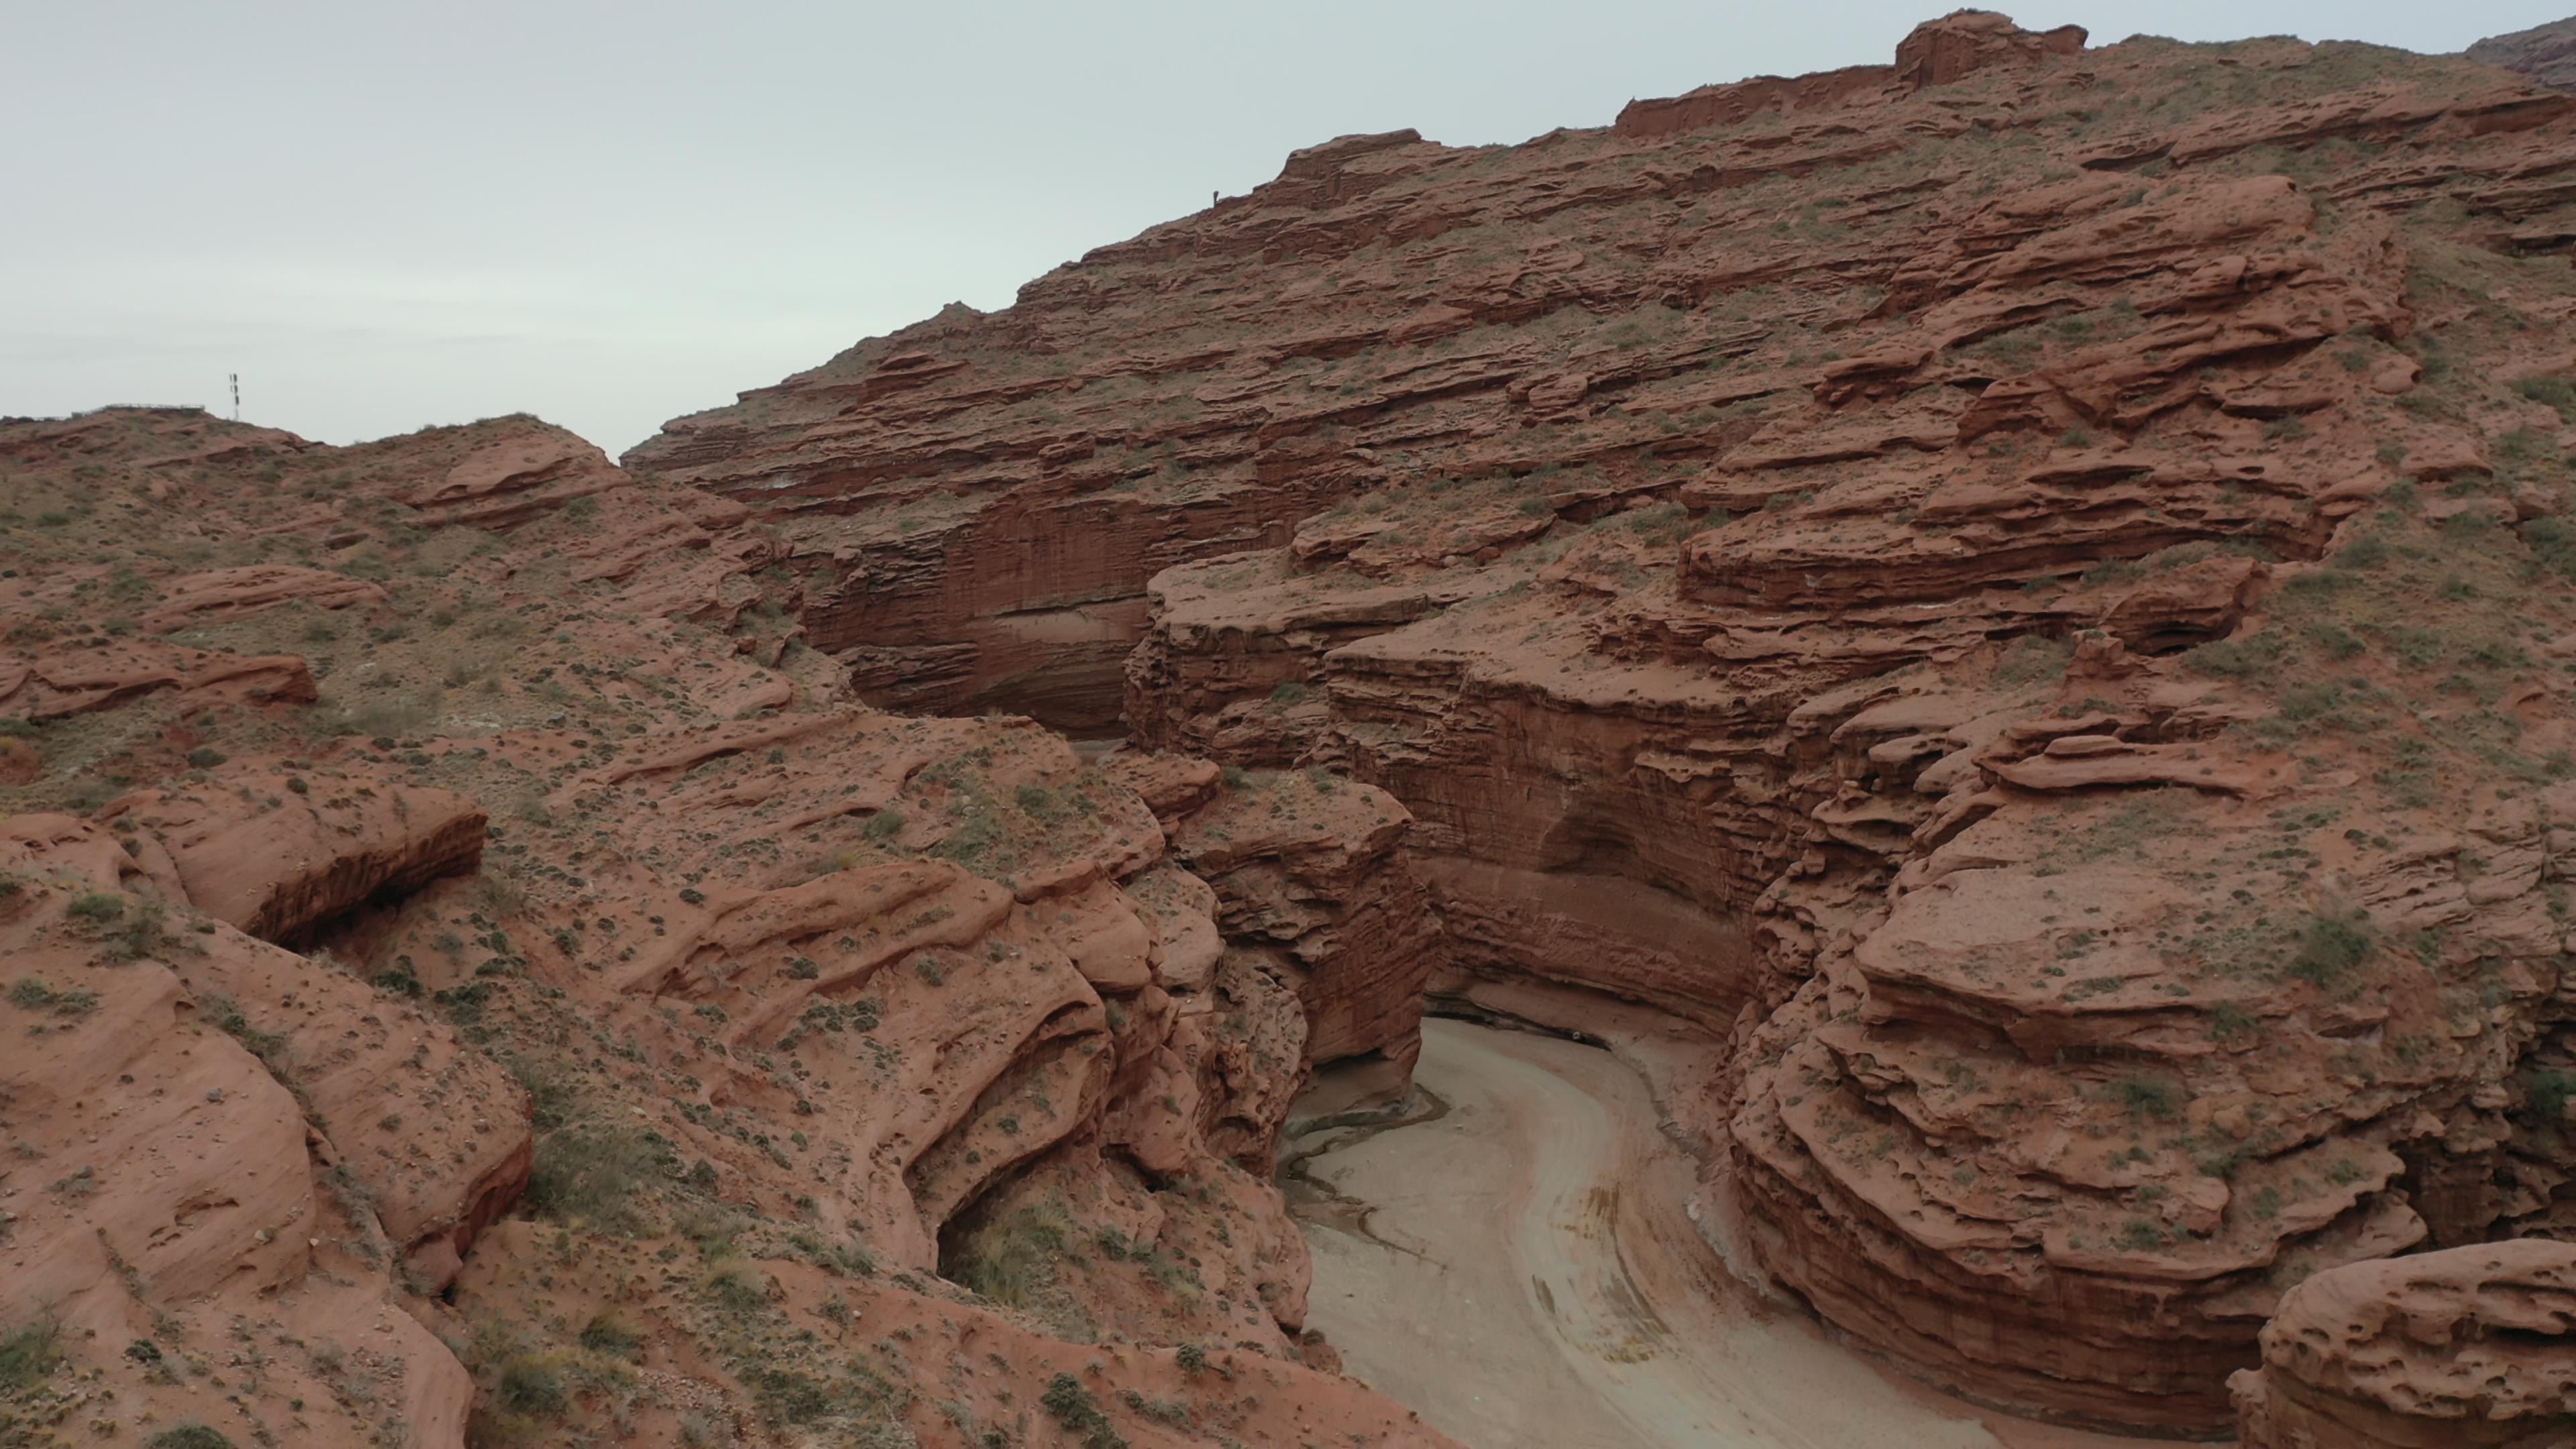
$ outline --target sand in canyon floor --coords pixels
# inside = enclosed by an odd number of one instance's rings
[[[1608,1052],[1552,1038],[1433,1019],[1416,1079],[1430,1100],[1403,1126],[1307,1135],[1300,1150],[1333,1144],[1306,1160],[1291,1193],[1315,1255],[1310,1319],[1342,1353],[1346,1369],[1474,1449],[1877,1449],[2073,1449],[2143,1442],[2059,1430],[1985,1413],[1892,1378],[1797,1313],[1762,1303],[1729,1276],[1687,1216],[1690,1164],[1660,1133],[1647,1083]]]

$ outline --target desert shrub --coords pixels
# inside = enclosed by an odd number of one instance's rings
[[[2301,934],[2299,945],[2287,968],[2290,975],[2323,988],[2333,986],[2373,954],[2377,942],[2366,915],[2354,912],[2334,914],[2322,913],[2312,916]]]
[[[2371,533],[2356,538],[2337,551],[2328,562],[2330,567],[2335,569],[2363,571],[2377,569],[2386,563],[2394,553],[2386,538],[2379,534]]]
[[[1054,1215],[1023,1206],[1000,1219],[980,1225],[957,1240],[942,1266],[944,1276],[987,1298],[1016,1307],[1031,1307],[1039,1293],[1055,1281],[1055,1265],[1072,1244],[1064,1224]]]
[[[2564,1121],[2568,1103],[2576,1098],[2576,1069],[2532,1072],[2525,1080],[2527,1113],[2535,1120],[2546,1125],[2556,1125]]]
[[[199,1423],[188,1423],[160,1432],[145,1442],[148,1449],[233,1449],[233,1441],[219,1431]]]
[[[159,902],[142,902],[118,924],[101,932],[101,938],[107,946],[110,959],[125,962],[164,954],[174,939],[166,928],[166,910]]]
[[[532,1125],[540,1132],[552,1132],[573,1120],[580,1106],[575,1077],[556,1061],[519,1052],[500,1053],[503,1065],[527,1094],[530,1100]]]
[[[741,1268],[724,1267],[711,1274],[704,1284],[706,1296],[735,1313],[754,1312],[764,1304],[766,1296],[763,1287]]]
[[[496,1398],[504,1408],[515,1414],[550,1417],[561,1414],[569,1405],[570,1397],[562,1367],[549,1356],[535,1354],[518,1354],[504,1363],[497,1382]]]
[[[591,1318],[580,1331],[579,1342],[585,1350],[616,1358],[633,1359],[642,1346],[642,1337],[632,1324],[611,1310],[604,1310]]]
[[[93,992],[77,988],[56,989],[37,977],[20,978],[8,989],[7,998],[12,1004],[28,1010],[52,1010],[64,1016],[82,1016],[96,1008],[97,998]]]
[[[50,1319],[40,1319],[0,1336],[0,1389],[15,1393],[27,1391],[42,1383],[61,1362],[60,1328]]]
[[[2142,1116],[2160,1120],[2173,1120],[2179,1113],[2184,1094],[2181,1085],[2170,1077],[2150,1074],[2141,1074],[2118,1079],[2111,1084],[2112,1098],[2128,1109],[2133,1116]]]
[[[666,1173],[672,1161],[665,1145],[653,1135],[622,1128],[572,1125],[547,1134],[537,1143],[525,1200],[534,1214],[563,1223],[586,1223],[603,1231],[632,1235],[645,1225],[640,1201],[650,1185]]]
[[[2211,1013],[2207,1036],[2213,1041],[2231,1041],[2251,1035],[2259,1025],[2259,1018],[2253,1013],[2234,1003],[2221,1003]]]
[[[806,1424],[833,1413],[840,1406],[829,1385],[809,1375],[782,1367],[767,1364],[753,1369],[745,1377],[765,1417],[774,1423]]]
[[[282,1079],[287,1076],[289,1039],[287,1033],[263,1031],[257,1028],[231,998],[219,994],[207,993],[199,999],[206,1021],[234,1037],[275,1075]]]
[[[2074,651],[2071,641],[2052,639],[2038,635],[2027,635],[2015,641],[2005,653],[1998,667],[1998,677],[2007,685],[2022,685],[2061,677]]]
[[[2171,1239],[2169,1232],[2156,1220],[2142,1216],[2133,1216],[2125,1222],[2117,1237],[2118,1246],[2133,1251],[2151,1251],[2165,1246]]]
[[[2532,519],[2522,525],[2520,531],[2523,541],[2541,565],[2565,577],[2576,577],[2576,527],[2559,517],[2544,516]]]
[[[1041,1398],[1041,1406],[1069,1431],[1082,1435],[1086,1449],[1125,1449],[1127,1441],[1119,1435],[1093,1395],[1070,1373],[1058,1372],[1050,1381]]]
[[[2576,380],[2561,378],[2526,378],[2516,384],[2517,391],[2527,399],[2542,403],[2555,409],[2565,421],[2576,422]]]
[[[2278,636],[2258,634],[2249,638],[2219,640],[2190,649],[2183,657],[2188,668],[2199,674],[2247,680],[2268,677],[2278,670],[2286,653],[2285,643]]]

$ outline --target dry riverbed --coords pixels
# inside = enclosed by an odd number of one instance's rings
[[[1913,1449],[2077,1449],[2139,1442],[2053,1429],[1979,1411],[1890,1377],[1794,1311],[1761,1302],[1728,1275],[1687,1214],[1691,1166],[1662,1134],[1646,1081],[1609,1052],[1545,1036],[1433,1019],[1416,1078],[1421,1094],[1399,1124],[1344,1125],[1303,1133],[1288,1187],[1315,1256],[1310,1319],[1342,1353],[1346,1369],[1474,1449],[1828,1449],[1901,1444]]]

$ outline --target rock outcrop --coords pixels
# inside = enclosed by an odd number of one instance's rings
[[[318,694],[305,660],[296,655],[240,656],[210,651],[155,647],[107,639],[74,641],[0,664],[0,706],[15,711],[12,717],[34,723],[113,706],[143,693],[168,689],[192,706],[218,700],[310,704]]]
[[[2563,915],[2569,507],[2576,101],[2481,64],[2355,45],[2106,46],[1969,12],[1918,29],[1890,65],[1708,88],[1514,148],[1449,149],[1399,131],[1299,151],[1270,185],[1061,267],[991,316],[958,309],[670,429],[626,458],[638,474],[721,493],[775,532],[808,635],[871,699],[912,709],[1007,707],[1251,771],[1349,773],[1411,816],[1401,849],[1459,968],[1645,1002],[1733,1041],[1716,1088],[1673,1106],[1718,1192],[1742,1200],[1750,1260],[1853,1337],[1949,1387],[2022,1410],[2169,1433],[2216,1434],[2280,1295],[2322,1268],[2570,1225],[2576,1160],[2549,1108],[2570,1065]]]
[[[0,1067],[0,1109],[21,1169],[0,1179],[0,1439],[72,1424],[125,1443],[197,1425],[237,1442],[770,1442],[798,1436],[890,1444],[947,1432],[1111,1435],[1130,1443],[1441,1445],[1386,1400],[1301,1364],[1307,1252],[1268,1177],[1277,1131],[1314,1058],[1369,1052],[1409,1065],[1434,935],[1391,798],[1356,783],[1233,779],[1199,760],[1095,764],[1026,719],[902,719],[850,701],[844,672],[804,644],[776,541],[733,502],[627,476],[577,439],[515,417],[339,450],[179,411],[114,410],[62,422],[0,425],[0,451],[42,515],[0,597],[8,751],[0,767],[0,1015],[31,1044]],[[936,1348],[881,1354],[844,1342],[859,1315],[880,1344],[889,1325]],[[967,1343],[1011,1359],[985,1383],[954,1381]]]
[[[1166,756],[1111,758],[1108,770],[1137,784],[1165,824],[1175,860],[1208,882],[1224,938],[1258,954],[1263,973],[1291,983],[1304,1004],[1307,1061],[1318,1065],[1368,1055],[1396,1065],[1399,1081],[1417,1057],[1425,984],[1444,965],[1444,944],[1429,898],[1398,847],[1412,821],[1387,792],[1325,772],[1251,772]]]
[[[2486,39],[2468,47],[2466,58],[2519,73],[2537,83],[2561,90],[2576,90],[2576,17]]]
[[[437,878],[474,873],[483,849],[486,818],[474,802],[447,791],[411,786],[378,772],[337,770],[317,775],[228,772],[196,790],[142,792],[113,803],[105,814],[113,827],[136,833],[141,857],[166,866],[180,899],[250,935],[281,943],[302,940],[370,901],[410,895]]]
[[[77,1417],[95,1434],[134,1436],[210,1418],[199,1376],[222,1375],[224,1342],[250,1338],[280,1349],[213,1416],[224,1431],[418,1446],[461,1446],[473,1385],[451,1353],[406,1309],[407,1294],[444,1288],[462,1252],[522,1187],[531,1162],[526,1097],[494,1063],[463,1046],[448,1027],[348,976],[120,888],[128,858],[104,832],[66,818],[14,815],[0,844],[0,942],[12,1049],[0,1090],[18,1169],[0,1187],[0,1311],[18,1356],[0,1426],[27,1433]],[[88,1374],[51,1374],[65,1357],[88,1363]]]
[[[2263,1335],[2263,1366],[2239,1372],[2232,1381],[2246,1449],[2415,1449],[2419,1446],[2537,1446],[2576,1440],[2576,1245],[2529,1239],[2356,1265],[2319,1274],[2289,1291]]]

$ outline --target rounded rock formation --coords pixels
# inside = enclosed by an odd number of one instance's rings
[[[2576,1442],[2576,1244],[2527,1239],[2351,1265],[2316,1275],[2288,1292],[2262,1335],[2263,1364],[2231,1379],[2245,1449],[2537,1449]]]

